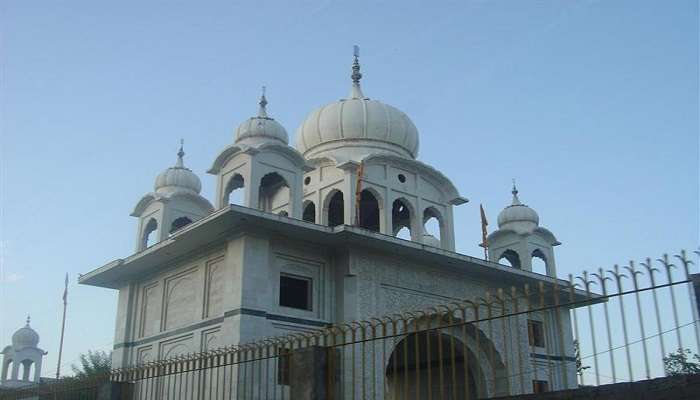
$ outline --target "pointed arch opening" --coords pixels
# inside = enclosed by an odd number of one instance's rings
[[[307,201],[304,205],[302,218],[303,220],[308,222],[315,223],[316,221],[316,207],[313,201]]]
[[[30,381],[31,379],[31,375],[33,362],[30,360],[25,360],[21,362],[21,366],[22,368],[20,376],[20,380],[26,381]]]
[[[4,361],[2,380],[10,380],[11,378],[12,371],[13,367],[13,359],[9,358],[8,358]]]
[[[394,236],[407,240],[411,240],[413,236],[412,227],[413,212],[408,202],[404,199],[396,199],[392,204],[392,232]]]
[[[476,399],[485,394],[484,377],[477,358],[461,339],[445,333],[433,331],[423,331],[409,334],[395,346],[386,366],[385,375],[386,379],[385,384],[388,399],[421,398]]]
[[[539,273],[537,274],[547,275],[547,258],[543,251],[539,249],[535,249],[530,256],[532,257],[531,262],[532,272]]]
[[[157,243],[158,229],[158,223],[154,218],[150,218],[145,227],[142,234],[141,243],[141,250],[149,247]]]
[[[172,222],[169,233],[172,234],[178,230],[189,224],[193,222],[189,217],[179,217]]]
[[[520,258],[517,252],[513,250],[509,249],[502,253],[498,260],[498,262],[514,268],[521,269],[522,267]]]
[[[360,192],[358,215],[359,226],[372,231],[379,232],[380,230],[380,203],[377,196],[370,189],[365,189]]]
[[[338,190],[335,190],[328,195],[325,209],[327,225],[332,227],[344,224],[345,223],[344,208],[344,197],[342,192]]]
[[[243,176],[239,174],[234,174],[229,180],[226,185],[224,192],[222,204],[226,205],[230,204],[241,205],[245,205],[245,182]]]
[[[281,211],[289,212],[290,198],[290,188],[288,183],[281,175],[276,172],[272,172],[265,175],[261,180],[259,191],[259,209],[263,211],[275,213],[279,214]]]
[[[442,247],[442,242],[444,227],[444,222],[441,214],[433,207],[429,207],[424,210],[423,215],[423,243],[429,245],[436,247]]]

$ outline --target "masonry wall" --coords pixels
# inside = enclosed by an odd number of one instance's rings
[[[605,385],[594,387],[586,387],[578,389],[553,392],[505,397],[498,398],[502,400],[668,400],[691,400],[700,399],[700,374],[692,374],[694,375],[675,376],[635,382]]]

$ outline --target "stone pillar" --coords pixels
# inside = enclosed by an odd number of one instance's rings
[[[340,398],[340,368],[341,362],[339,350],[318,346],[313,346],[307,348],[296,350],[291,354],[290,379],[290,398],[296,400],[327,400]],[[334,387],[329,387],[329,381]]]

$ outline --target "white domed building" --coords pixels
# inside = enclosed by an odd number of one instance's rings
[[[550,232],[540,227],[537,212],[521,204],[515,190],[513,203],[498,216],[499,230],[489,235],[489,253],[492,261],[520,257],[509,266],[455,252],[454,207],[467,203],[446,175],[418,159],[419,129],[400,109],[366,96],[360,85],[360,64],[354,56],[349,97],[322,106],[301,117],[293,148],[286,129],[270,115],[264,91],[256,115],[243,120],[235,129],[232,142],[219,151],[207,172],[215,177],[215,208],[202,196],[200,178],[184,167],[182,149],[176,164],[157,177],[155,191],[144,196],[131,214],[139,219],[136,253],[113,261],[80,277],[80,283],[119,290],[119,297],[112,366],[123,367],[291,333],[297,333],[479,297],[498,288],[513,285],[551,283],[555,277],[553,246],[559,244]],[[513,365],[518,359],[537,364],[544,358],[524,344],[518,348],[506,348],[500,339],[478,331],[484,348],[490,345],[493,364],[474,367],[472,380],[486,373],[506,377],[502,365]],[[572,339],[568,313],[561,313],[566,348],[550,349],[563,357],[559,362],[572,371],[567,379],[557,375],[548,385],[553,389],[576,386]],[[528,255],[545,256],[550,276],[530,272]],[[482,389],[478,396],[515,394],[504,381]],[[377,387],[384,387],[384,379],[391,379],[391,370],[378,375]],[[522,320],[520,330],[527,333],[527,322]]]
[[[30,318],[27,317],[26,325],[15,332],[12,336],[12,344],[5,347],[2,352],[3,357],[2,364],[2,368],[0,372],[0,387],[5,388],[17,388],[32,385],[40,382],[43,356],[48,353],[38,347],[40,339],[38,334],[30,325]]]

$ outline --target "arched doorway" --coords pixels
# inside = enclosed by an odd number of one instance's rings
[[[304,206],[302,219],[308,222],[315,223],[316,217],[316,208],[314,202],[311,201],[307,201]]]
[[[380,230],[380,208],[378,199],[372,191],[365,189],[360,192],[358,215],[359,226],[372,231],[379,232]]]
[[[278,214],[283,211],[289,212],[290,200],[290,189],[288,184],[284,178],[276,172],[266,174],[261,180],[259,191],[259,209],[263,211],[270,212]]]
[[[396,345],[387,363],[385,377],[386,399],[394,400],[396,399],[413,398],[477,399],[483,392],[482,376],[477,359],[461,340],[448,334],[433,331],[412,333],[407,336]]]
[[[396,199],[392,204],[392,233],[393,235],[406,240],[411,240],[413,236],[412,227],[412,219],[414,216],[408,202],[403,199]]]
[[[344,214],[344,202],[343,193],[340,191],[336,191],[331,194],[329,199],[327,199],[326,206],[327,217],[326,220],[328,226],[332,227],[344,224],[345,223]]]
[[[232,177],[231,177],[226,185],[223,195],[223,199],[222,204],[225,205],[231,204],[240,205],[244,205],[245,199],[244,193],[245,187],[244,178],[240,174],[236,174]]]

